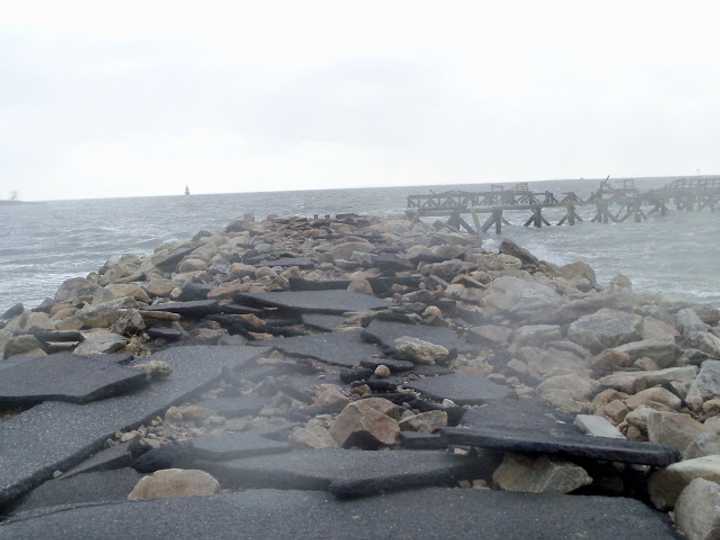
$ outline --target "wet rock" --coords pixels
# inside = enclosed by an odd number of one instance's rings
[[[220,489],[218,481],[206,472],[199,470],[167,469],[158,471],[149,476],[143,477],[128,495],[128,500],[144,500],[171,497],[207,496],[218,493]]]
[[[592,483],[592,479],[582,467],[569,462],[551,459],[545,456],[535,458],[514,454],[506,454],[501,465],[493,474],[493,482],[503,490],[531,493],[569,493],[581,487]]]
[[[602,309],[593,314],[584,316],[571,324],[568,329],[568,338],[572,341],[581,345],[596,353],[604,349],[615,347],[637,340],[641,337],[642,318],[636,315],[612,309]]]
[[[377,401],[370,399],[351,403],[345,407],[335,421],[329,432],[340,446],[346,447],[357,446],[361,448],[375,449],[381,446],[391,446],[397,443],[400,431],[398,422],[380,410],[376,407]],[[397,407],[389,401],[387,406],[393,409]],[[383,402],[387,400],[378,400]]]
[[[687,394],[686,401],[693,410],[700,410],[704,401],[720,396],[720,361],[714,360],[708,360],[703,363],[697,378],[693,381]]]
[[[682,492],[676,504],[674,514],[676,524],[689,540],[716,540],[720,534],[720,488],[720,484],[697,477]]]
[[[121,350],[127,344],[127,340],[122,336],[110,331],[103,329],[95,329],[83,332],[82,333],[84,340],[75,350],[75,354],[88,356],[98,354],[109,354]]]
[[[653,473],[649,481],[648,488],[650,497],[654,505],[659,509],[664,510],[672,508],[683,490],[696,478],[702,478],[709,481],[720,482],[720,455],[712,455],[683,461],[673,464],[662,470]]]
[[[432,433],[443,427],[447,426],[448,420],[447,412],[438,410],[433,410],[420,413],[403,418],[399,423],[401,431],[412,431],[428,433]]]
[[[445,347],[417,338],[405,336],[394,339],[393,347],[397,356],[402,359],[410,361],[417,364],[430,365],[448,360],[450,353]]]
[[[0,320],[5,319],[3,320],[8,320],[12,319],[17,316],[21,315],[25,309],[23,303],[17,303],[9,308],[4,312],[0,316]]]

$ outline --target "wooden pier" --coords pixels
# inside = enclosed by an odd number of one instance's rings
[[[673,209],[677,211],[697,211],[708,209],[713,212],[720,207],[720,176],[705,176],[701,177],[679,178],[661,188],[642,192],[636,187],[633,178],[614,181],[607,179],[602,181],[597,189],[585,201],[574,192],[554,193],[550,191],[532,192],[528,183],[510,184],[491,184],[488,191],[451,191],[407,196],[407,216],[416,219],[427,217],[446,217],[448,227],[455,230],[463,229],[472,233],[484,233],[494,227],[496,234],[501,234],[503,225],[510,225],[505,212],[530,212],[523,224],[526,228],[532,226],[539,228],[552,225],[543,213],[544,209],[559,208],[564,209],[563,215],[556,225],[571,225],[584,221],[576,209],[583,206],[594,206],[594,216],[590,221],[596,223],[622,223],[630,219],[639,223],[647,220],[650,215],[657,214],[665,216]],[[463,217],[469,215],[472,219],[472,225]]]

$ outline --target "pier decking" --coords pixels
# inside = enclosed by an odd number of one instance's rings
[[[583,199],[574,192],[532,192],[528,183],[521,183],[508,186],[504,184],[491,184],[489,190],[479,191],[450,191],[407,196],[407,215],[413,218],[430,217],[447,217],[447,225],[454,229],[462,228],[470,232],[485,232],[494,227],[497,234],[502,233],[502,225],[510,225],[504,212],[513,211],[528,211],[530,215],[523,225],[537,227],[552,226],[542,211],[551,208],[565,208],[565,213],[556,225],[573,225],[584,220],[577,212],[577,206],[594,206],[595,212],[591,222],[600,223],[621,223],[631,219],[636,222],[646,221],[653,214],[667,215],[671,209],[678,211],[700,211],[708,208],[713,213],[720,205],[720,176],[679,178],[658,189],[639,191],[633,179],[603,180],[598,188],[587,199]],[[464,215],[472,216],[473,226],[465,220]],[[482,221],[481,214],[490,214]]]

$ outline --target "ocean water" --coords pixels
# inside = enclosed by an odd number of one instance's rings
[[[85,275],[101,266],[110,256],[125,253],[148,254],[162,242],[188,239],[200,230],[220,230],[233,219],[249,212],[259,217],[267,215],[306,215],[351,212],[385,215],[404,212],[408,194],[454,189],[483,190],[483,185],[470,185],[283,192],[277,193],[226,194],[48,202],[17,205],[0,205],[0,312],[18,301],[32,308],[54,292],[65,279]],[[523,228],[527,213],[507,214],[513,225],[503,229],[503,236],[515,240],[543,259],[557,263],[585,260],[594,267],[601,283],[606,283],[617,273],[628,274],[637,290],[659,292],[675,298],[720,305],[720,213],[673,213],[640,224],[630,223],[606,225],[583,223],[575,226]],[[550,181],[531,184],[533,191],[575,191],[585,196],[598,187],[595,181]],[[556,209],[545,213],[553,224],[561,218],[562,210]],[[661,181],[648,180],[637,185],[641,188],[657,186]],[[493,234],[487,234],[487,245],[492,247],[499,241]],[[592,208],[579,208],[581,216],[591,217]]]

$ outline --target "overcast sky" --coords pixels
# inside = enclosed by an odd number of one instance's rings
[[[0,199],[16,188],[25,200],[180,194],[187,183],[195,193],[526,180],[552,178],[720,173],[720,73],[717,2],[611,1],[371,1],[145,1],[0,0]]]

